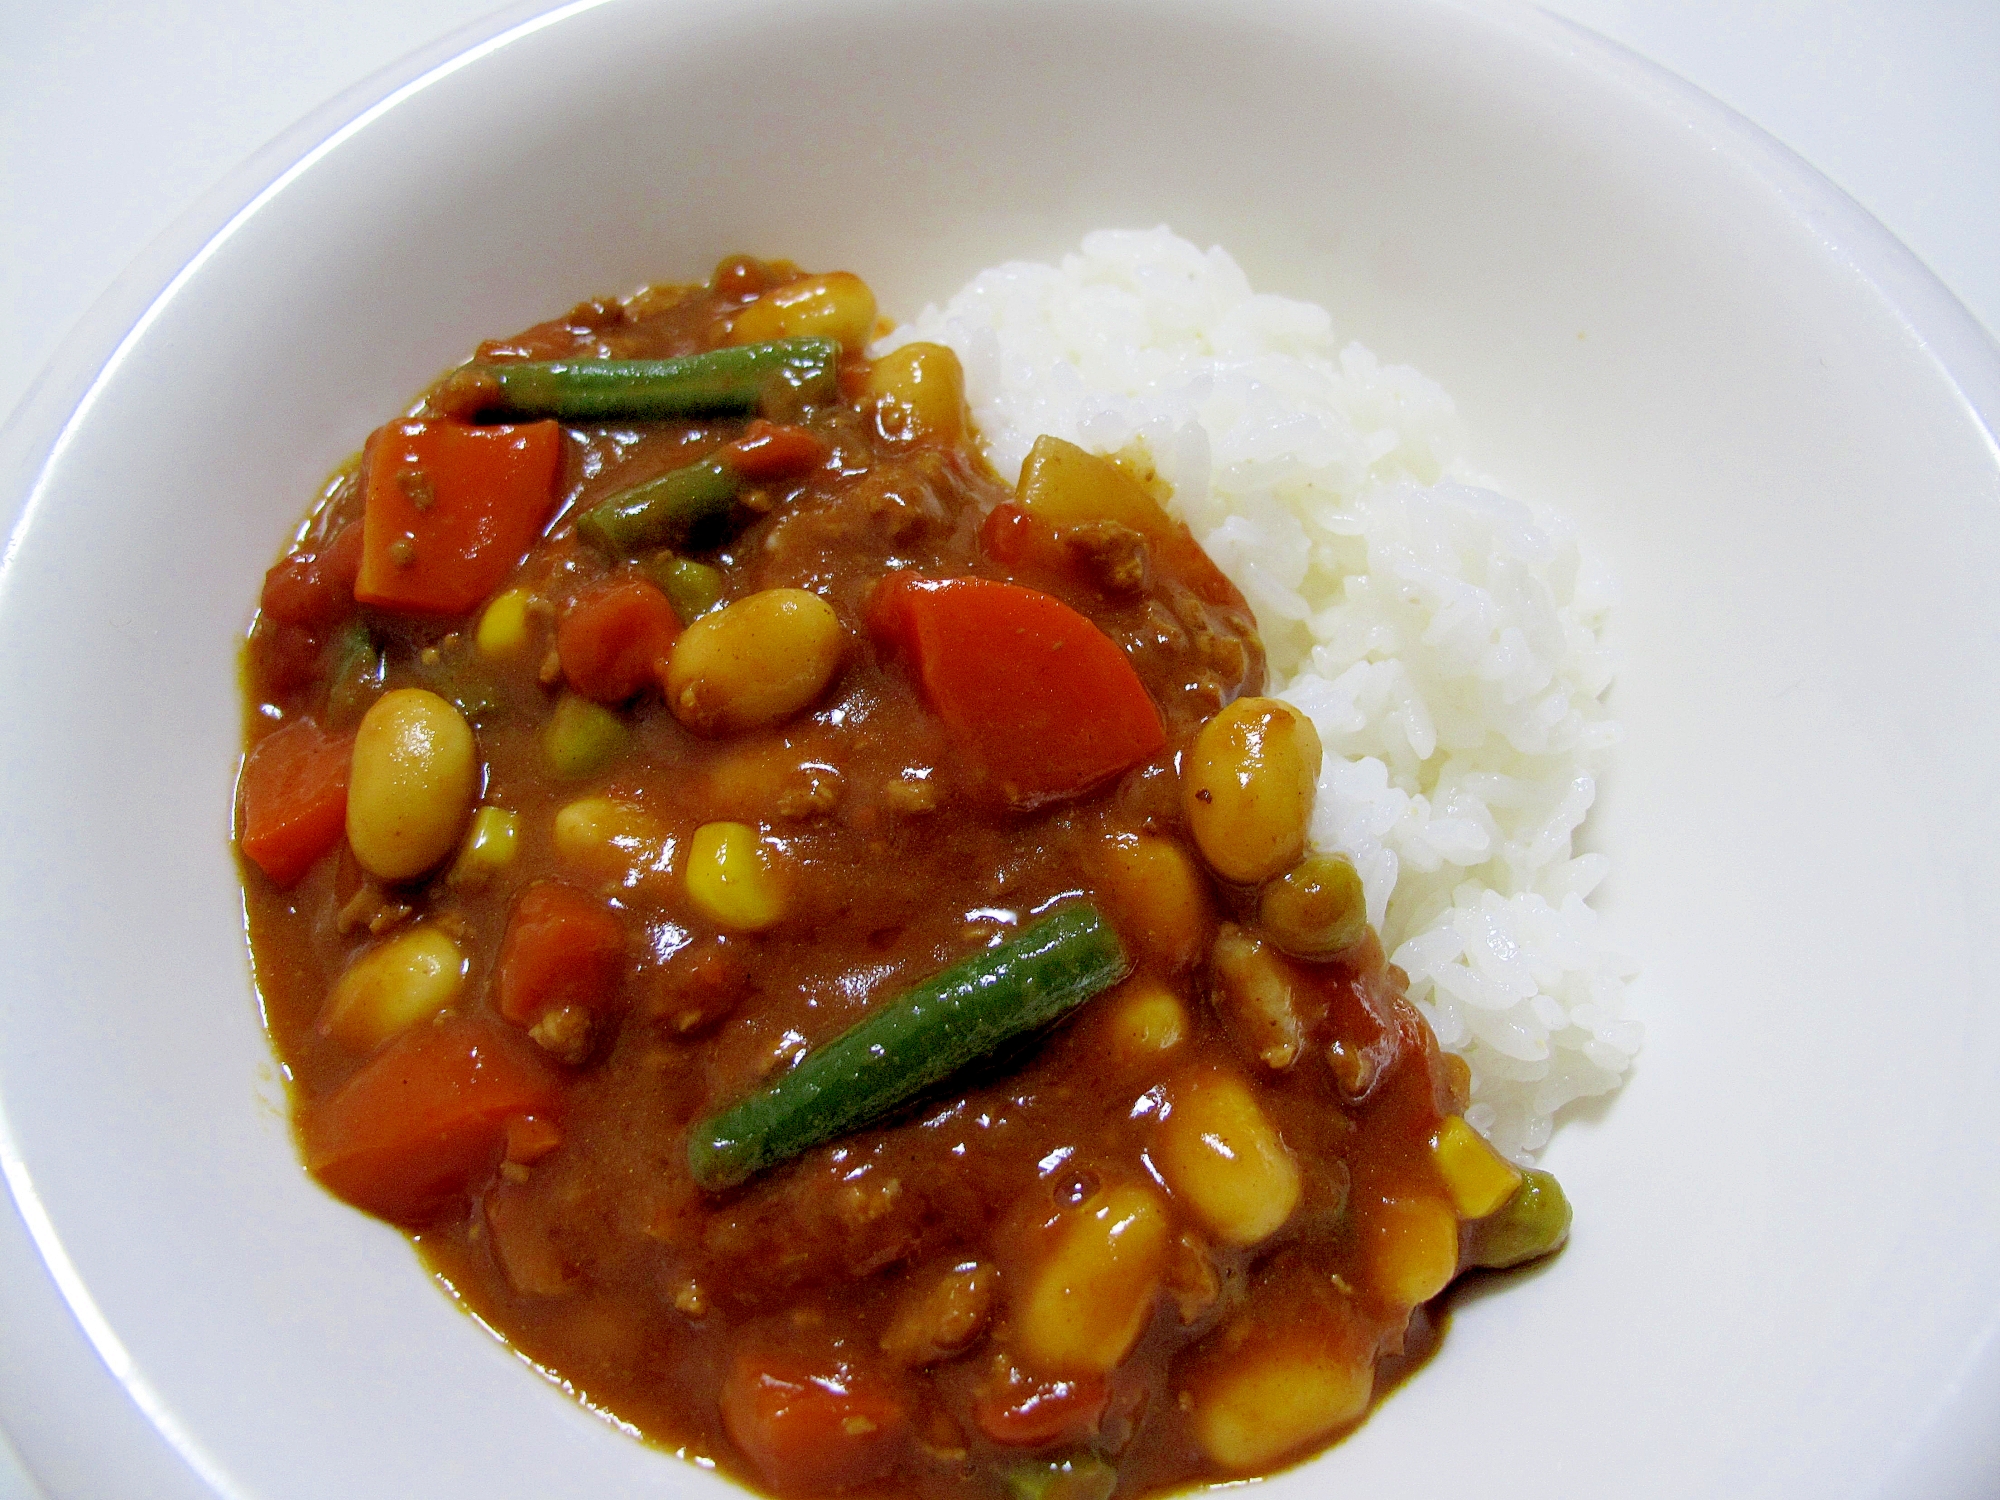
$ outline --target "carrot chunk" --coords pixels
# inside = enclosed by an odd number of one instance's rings
[[[825,461],[830,450],[825,440],[809,429],[773,423],[762,417],[751,422],[743,435],[727,446],[727,461],[737,474],[753,482],[798,476],[815,468]]]
[[[279,887],[292,885],[342,838],[354,735],[327,736],[310,720],[298,720],[261,739],[248,753],[241,776],[243,853]]]
[[[610,908],[572,888],[554,881],[530,885],[516,901],[501,942],[497,982],[498,1006],[503,1018],[530,1027],[548,1012],[568,1007],[601,1010],[616,990],[625,951],[624,930]]]
[[[882,1476],[895,1462],[907,1424],[907,1415],[893,1388],[878,1377],[841,1361],[809,1362],[798,1357],[738,1355],[725,1378],[720,1403],[725,1430],[769,1486],[784,1493],[822,1493],[844,1489]]]
[[[1018,585],[977,578],[932,579],[897,574],[879,586],[868,608],[871,632],[911,661],[926,700],[953,738],[1011,804],[1026,808],[1086,792],[1163,748],[1166,736],[1158,710],[1120,647],[1089,620],[1053,597]]]
[[[409,1227],[428,1223],[455,1205],[501,1156],[511,1119],[524,1115],[552,1116],[560,1098],[555,1077],[510,1030],[486,1018],[466,1018],[418,1026],[404,1033],[331,1094],[303,1105],[297,1117],[308,1170],[336,1195],[371,1213]]]
[[[574,692],[598,702],[614,706],[663,681],[668,659],[681,628],[679,618],[665,594],[650,582],[630,577],[586,594],[574,603],[558,625],[557,650],[564,675]]]
[[[362,556],[353,596],[362,603],[423,612],[454,613],[467,610],[492,593],[537,537],[554,502],[561,457],[561,428],[553,421],[521,425],[475,426],[449,421],[403,420],[384,426],[373,437],[367,471]]]

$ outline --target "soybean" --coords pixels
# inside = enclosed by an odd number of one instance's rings
[[[1293,706],[1272,698],[1241,698],[1221,710],[1201,728],[1188,752],[1183,770],[1183,808],[1190,830],[1204,857],[1224,880],[1254,886],[1289,868],[1302,857],[1322,756],[1321,740],[1309,719]]]
[[[699,618],[676,639],[667,674],[667,701],[676,718],[691,731],[712,736],[774,725],[809,705],[820,695],[838,668],[845,646],[844,631],[832,607],[815,595],[794,587],[759,592]]]
[[[426,873],[454,850],[477,793],[478,767],[473,733],[463,714],[447,700],[427,690],[403,687],[384,694],[365,714],[356,735],[346,811],[347,838],[362,868],[383,881],[407,880]]]

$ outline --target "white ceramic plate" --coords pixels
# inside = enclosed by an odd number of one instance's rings
[[[1262,0],[1255,4],[603,0],[522,25],[399,89],[276,177],[163,291],[96,377],[67,355],[82,401],[3,435],[17,521],[0,578],[0,955],[0,1161],[38,1246],[115,1381],[65,1378],[47,1410],[7,1413],[44,1471],[75,1476],[70,1494],[480,1497],[728,1493],[723,1483],[629,1441],[543,1384],[435,1292],[400,1238],[311,1188],[295,1162],[247,974],[227,825],[237,737],[235,651],[261,576],[331,463],[476,339],[745,247],[863,271],[889,308],[912,312],[994,259],[1059,254],[1090,226],[1161,223],[1232,248],[1261,287],[1323,300],[1346,332],[1442,381],[1462,403],[1474,463],[1574,514],[1625,583],[1617,709],[1629,735],[1592,833],[1618,859],[1607,907],[1644,969],[1634,993],[1651,1038],[1625,1094],[1561,1132],[1550,1156],[1579,1208],[1573,1245],[1553,1266],[1462,1307],[1441,1356],[1333,1454],[1274,1483],[1269,1493],[1836,1497],[1987,1494],[2000,1460],[2000,1193],[1985,1129],[2000,1082],[2000,986],[1986,952],[1998,929],[2000,645],[2000,353],[1910,258],[1833,189],[1711,103],[1543,15],[1436,3]]]

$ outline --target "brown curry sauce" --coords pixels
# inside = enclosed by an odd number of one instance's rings
[[[550,777],[541,739],[556,700],[553,625],[581,592],[635,568],[581,542],[571,521],[604,494],[707,454],[744,431],[741,419],[566,426],[557,518],[505,583],[534,599],[535,648],[496,664],[474,647],[479,610],[443,618],[357,606],[337,560],[362,504],[358,470],[336,479],[274,577],[295,594],[262,614],[247,647],[250,742],[301,718],[338,730],[383,689],[424,685],[461,704],[476,730],[483,805],[513,810],[520,830],[514,859],[485,886],[374,880],[343,844],[283,889],[245,861],[250,937],[268,1025],[303,1116],[368,1062],[321,1025],[330,990],[357,956],[421,920],[451,932],[469,965],[453,1011],[497,1022],[492,989],[511,903],[531,882],[559,880],[602,901],[624,932],[624,958],[574,1062],[545,1061],[561,1099],[535,1152],[488,1152],[464,1189],[411,1229],[422,1258],[485,1323],[592,1406],[766,1491],[1088,1499],[1147,1493],[1277,1468],[1339,1436],[1367,1405],[1306,1426],[1248,1465],[1217,1459],[1214,1402],[1261,1405],[1257,1360],[1284,1391],[1394,1368],[1425,1345],[1428,1324],[1394,1269],[1449,1197],[1433,1141],[1466,1103],[1463,1065],[1442,1055],[1372,934],[1331,962],[1270,956],[1294,1033],[1277,1067],[1257,1017],[1215,1000],[1210,948],[1220,930],[1255,943],[1254,893],[1202,875],[1196,943],[1163,941],[1106,875],[1105,848],[1137,836],[1170,840],[1201,870],[1180,808],[1179,757],[1211,714],[1262,685],[1262,652],[1242,598],[1087,537],[996,561],[987,517],[1014,497],[969,447],[906,442],[871,419],[851,361],[839,401],[796,414],[829,448],[813,472],[746,497],[742,528],[691,554],[721,570],[728,600],[789,586],[828,600],[848,637],[837,675],[809,708],[775,727],[707,738],[685,730],[654,691],[620,710],[631,740],[609,768],[578,782]],[[690,1178],[687,1131],[900,991],[1074,899],[1094,898],[1124,938],[1136,973],[1048,1035],[979,1066],[902,1115],[715,1195]],[[1167,746],[1104,787],[1027,811],[1012,806],[958,756],[903,660],[869,635],[868,600],[886,572],[1011,580],[1063,599],[1120,645],[1161,715]],[[1034,1369],[1015,1336],[1064,1227],[1127,1188],[1164,1209],[1167,1248],[1149,1264],[1135,1342],[1108,1372]],[[1161,1119],[1189,1078],[1239,1079],[1297,1167],[1297,1206],[1254,1244],[1231,1245],[1178,1199],[1157,1160]],[[707,285],[594,304],[480,352],[484,358],[660,358],[717,346],[742,307],[798,275],[784,264],[733,261]],[[784,873],[789,906],[769,931],[729,932],[688,901],[681,874],[693,829],[725,817],[755,827]],[[786,1380],[844,1405],[841,1434],[802,1462],[744,1449],[745,1403],[784,1403]],[[559,808],[593,796],[633,810],[652,831],[579,865],[551,833]],[[1179,1003],[1179,1040],[1135,1046],[1123,996],[1163,990]],[[340,679],[358,622],[381,654],[358,693]]]

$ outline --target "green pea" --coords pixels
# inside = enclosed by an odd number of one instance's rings
[[[583,779],[610,764],[624,749],[630,731],[615,712],[588,700],[565,692],[543,732],[543,750],[552,773],[565,780]]]
[[[1316,959],[1334,957],[1359,941],[1367,931],[1365,893],[1361,879],[1351,860],[1343,854],[1310,854],[1284,875],[1266,884],[1259,897],[1258,916],[1263,935],[1284,952],[1298,958]]]
[[[1011,1500],[1108,1500],[1116,1486],[1116,1472],[1111,1466],[1093,1455],[1084,1455],[1055,1463],[1025,1465],[1009,1470],[1004,1477]]]
[[[1499,1210],[1472,1226],[1471,1264],[1492,1268],[1512,1267],[1553,1252],[1565,1242],[1572,1219],[1572,1210],[1558,1181],[1544,1170],[1525,1169],[1522,1183]]]

